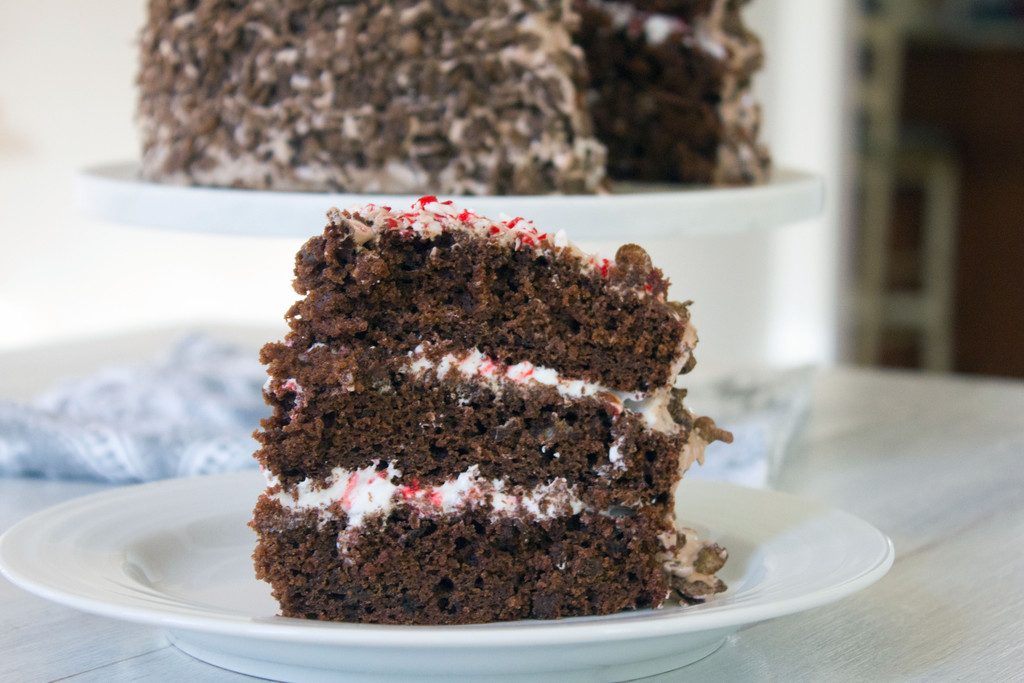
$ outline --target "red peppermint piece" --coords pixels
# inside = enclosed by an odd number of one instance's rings
[[[418,480],[413,479],[410,484],[399,488],[399,493],[405,500],[409,500],[415,497],[421,490]]]
[[[340,500],[342,507],[346,510],[350,509],[352,502],[351,498],[358,483],[358,473],[352,473],[348,478],[344,492]]]
[[[532,376],[534,372],[534,369],[532,365],[526,365],[526,366],[518,370],[515,375],[510,376],[511,379],[515,381],[522,381]]]

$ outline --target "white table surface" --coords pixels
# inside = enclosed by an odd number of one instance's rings
[[[653,680],[901,680],[912,679],[1023,680],[1024,672],[1024,383],[844,369],[822,370],[816,379],[812,415],[802,440],[787,460],[777,488],[817,498],[861,516],[892,536],[898,555],[891,573],[878,584],[840,603],[750,627],[731,637],[719,651],[699,663]],[[82,614],[31,596],[0,579],[0,681],[240,680],[247,678],[209,666],[178,652],[157,630]],[[0,531],[39,508],[103,488],[97,484],[0,479]]]

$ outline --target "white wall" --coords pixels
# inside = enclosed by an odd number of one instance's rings
[[[70,177],[77,168],[92,163],[137,157],[134,112],[135,34],[143,19],[143,0],[42,0],[0,3],[0,347],[185,321],[223,320],[274,324],[294,297],[288,285],[296,242],[182,235],[110,226],[76,217],[70,206]],[[822,172],[829,184],[828,208],[823,219],[786,228],[773,235],[694,240],[678,247],[687,251],[687,263],[671,269],[677,297],[694,298],[702,342],[701,360],[716,366],[732,364],[830,362],[835,358],[841,202],[845,0],[756,0],[747,12],[751,24],[764,36],[769,64],[757,83],[765,104],[766,136],[778,164]]]
[[[88,163],[135,158],[138,154],[134,121],[135,36],[144,16],[143,0],[25,0],[0,2],[0,347],[20,346],[44,340],[71,337],[192,320],[277,321],[294,297],[288,286],[296,242],[203,237],[127,229],[81,219],[71,210],[71,174]]]
[[[771,325],[766,340],[766,355],[774,364],[833,363],[845,347],[842,331],[845,327],[844,298],[846,289],[850,220],[852,102],[855,88],[852,31],[853,8],[850,0],[756,0],[748,9],[748,22],[759,32],[764,42],[768,62],[756,85],[765,109],[765,133],[776,164],[820,173],[826,181],[826,204],[822,217],[777,231],[770,245],[771,274],[768,282]]]

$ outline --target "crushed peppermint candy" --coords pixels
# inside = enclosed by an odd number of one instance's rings
[[[417,236],[421,238],[432,239],[446,232],[457,230],[469,231],[479,236],[500,240],[510,244],[515,250],[532,249],[538,252],[558,250],[567,250],[591,266],[604,277],[608,277],[615,263],[607,258],[588,255],[570,242],[564,230],[553,234],[540,231],[531,221],[522,217],[502,217],[496,220],[480,215],[469,209],[460,209],[450,200],[441,201],[434,194],[421,197],[406,211],[399,211],[385,205],[369,204],[348,210],[348,214],[357,219],[349,221],[355,241],[359,245],[375,240],[384,232],[394,231],[405,237]],[[327,213],[332,223],[340,223],[343,215],[335,208]]]
[[[322,522],[336,517],[336,512],[344,512],[347,517],[347,529],[355,529],[374,516],[387,516],[397,503],[417,508],[422,515],[452,514],[468,506],[489,506],[493,515],[550,519],[561,515],[578,514],[586,508],[577,495],[576,489],[564,478],[556,478],[530,488],[510,485],[502,479],[489,479],[482,476],[477,465],[472,465],[456,476],[434,485],[425,485],[415,478],[402,481],[402,473],[392,461],[385,463],[376,458],[369,466],[352,471],[336,466],[326,480],[304,478],[286,493],[272,475],[268,475],[268,494],[286,508],[296,510],[318,510]]]
[[[627,410],[642,417],[650,428],[656,431],[670,433],[678,431],[681,425],[672,416],[669,408],[672,398],[670,386],[648,392],[625,392],[581,379],[562,376],[557,370],[523,361],[510,365],[504,365],[475,348],[456,353],[448,353],[436,359],[428,357],[428,348],[423,343],[407,353],[408,361],[402,371],[419,377],[430,371],[440,380],[455,372],[467,378],[478,378],[489,383],[497,390],[503,382],[551,386],[564,398],[594,397],[602,401],[613,417],[617,417]],[[691,347],[682,345],[683,351],[678,362],[685,363]]]

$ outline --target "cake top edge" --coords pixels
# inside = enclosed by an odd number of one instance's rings
[[[333,207],[327,211],[328,227],[349,228],[358,249],[377,240],[386,232],[396,232],[405,236],[432,240],[444,233],[460,231],[505,244],[516,250],[532,249],[536,252],[556,252],[574,257],[605,279],[619,271],[632,271],[641,276],[632,278],[641,291],[661,301],[665,300],[669,284],[660,269],[654,268],[646,251],[636,244],[623,244],[612,258],[586,251],[569,239],[565,230],[543,231],[527,218],[502,214],[496,219],[456,206],[453,200],[442,200],[434,195],[425,195],[416,200],[406,211],[382,204],[368,203],[343,210]]]

